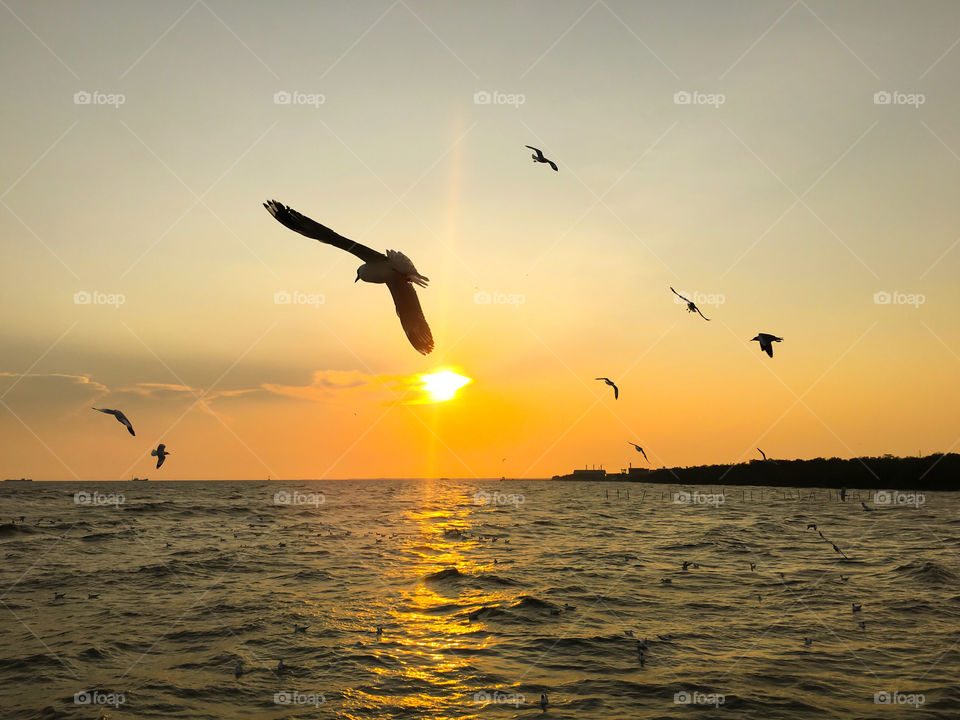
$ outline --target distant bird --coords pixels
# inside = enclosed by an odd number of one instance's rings
[[[759,333],[750,341],[758,341],[762,351],[767,353],[769,357],[773,357],[773,349],[772,342],[780,342],[784,339],[767,333]]]
[[[843,502],[845,502],[847,493],[845,486],[840,489],[840,497]]]
[[[101,596],[98,594],[88,593],[88,599],[97,599]]]
[[[862,508],[866,511],[871,511],[873,510],[862,501],[861,502]]]
[[[816,531],[817,529],[817,525],[813,523],[811,523],[807,525],[807,529],[812,529]]]
[[[634,635],[634,631],[632,630],[626,630],[625,629],[624,634],[629,637],[633,637]]]
[[[860,621],[858,625],[860,629],[865,630],[866,625],[866,621]]]
[[[607,385],[612,387],[614,391],[615,400],[618,399],[619,392],[618,388],[614,382],[608,378],[604,377],[597,377],[596,380],[600,380],[604,381]]]
[[[54,599],[55,600],[61,599],[65,598],[65,593],[61,593],[55,592]]]
[[[660,580],[662,584],[672,584],[672,580],[668,578],[661,578],[661,580]]]
[[[758,604],[762,604],[762,597],[759,593],[757,596],[758,600]]]
[[[287,667],[284,663],[283,659],[281,658],[278,662],[277,666],[276,667],[276,672],[280,673],[286,670],[288,668]]]
[[[378,638],[383,636],[383,627],[378,625],[376,628],[376,634]]]
[[[157,448],[151,451],[151,456],[157,457],[157,463],[156,468],[159,469],[165,461],[166,456],[170,454],[169,452],[165,450],[165,444],[159,443]]]
[[[667,634],[666,636],[658,634],[658,638],[663,641],[666,642],[671,642],[672,640],[672,634]]]
[[[637,640],[637,647],[638,651],[645,651],[649,649],[649,641],[646,637],[642,640]]]
[[[685,571],[687,570],[689,566],[693,564],[691,561],[683,561],[682,566],[682,570]]]
[[[762,449],[758,448],[757,449],[760,453],[762,456],[764,461],[768,460],[767,459],[767,457]]]
[[[239,660],[234,671],[235,677],[239,679],[244,673],[243,662]]]
[[[136,436],[131,423],[122,411],[115,409],[103,409],[94,407],[93,409],[103,413],[113,415],[117,420],[119,422],[124,425],[132,436]]]
[[[696,304],[680,294],[674,289],[670,287],[671,291],[687,304],[687,312],[695,312],[699,314],[703,319],[709,321],[710,319],[705,317]]]
[[[549,702],[547,694],[543,693],[545,694],[541,694],[540,701],[541,710],[545,712]]]
[[[401,252],[389,250],[384,254],[342,236],[317,222],[274,200],[269,200],[264,206],[276,219],[291,230],[354,254],[365,262],[358,269],[355,281],[386,284],[392,295],[398,317],[409,341],[417,351],[425,355],[434,350],[434,342],[431,331],[426,321],[413,284],[426,288],[429,279],[418,272],[410,259]]]
[[[309,626],[303,625],[305,626],[299,626],[301,625],[295,623],[294,628],[294,632],[297,633],[305,633]]]
[[[635,443],[628,441],[628,444],[632,445],[636,450],[638,452],[642,454],[647,462],[649,462],[649,461],[647,457],[643,448]]]
[[[805,646],[809,646],[813,643],[812,639],[808,638],[809,637],[804,637],[803,639]]]
[[[855,612],[860,612],[862,609],[862,604],[858,604],[852,603],[852,612],[857,613]]]
[[[849,580],[849,576],[843,576],[841,573],[840,578],[842,582],[846,582]]]
[[[569,604],[565,604],[564,607],[565,610],[570,611],[576,610],[576,606],[573,606]]]
[[[543,154],[541,150],[532,146],[526,145],[525,147],[535,151],[535,154],[531,156],[534,162],[541,163],[545,163],[550,165],[554,171],[558,171],[557,165],[552,161],[546,158]]]
[[[756,563],[753,562],[749,562],[751,571],[755,571],[756,567]]]

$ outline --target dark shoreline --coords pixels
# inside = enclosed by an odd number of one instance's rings
[[[747,463],[654,469],[632,468],[627,472],[610,473],[600,470],[578,470],[570,474],[553,476],[553,480],[567,481],[631,482],[683,485],[801,487],[808,488],[840,488],[954,491],[960,490],[960,453],[938,453],[923,457],[904,458],[891,456],[842,459],[838,458],[802,460],[753,460]]]

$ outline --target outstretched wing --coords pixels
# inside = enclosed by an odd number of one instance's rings
[[[372,262],[386,260],[385,255],[366,246],[343,237],[325,226],[274,200],[262,204],[278,221],[290,229],[308,237],[339,248],[351,253],[366,262]]]
[[[548,164],[551,166],[554,171],[558,171],[558,166],[553,161],[549,160],[547,160]]]
[[[766,461],[767,457],[763,451],[759,448],[757,448],[760,453],[763,457],[764,461],[765,459]]]
[[[695,304],[694,306],[699,315],[704,319],[708,321],[711,319],[705,317],[698,307]]]
[[[542,159],[544,157],[542,152],[541,150],[537,148],[532,146],[526,145],[525,147],[529,148],[537,153],[538,158]]]
[[[614,390],[615,400],[618,399],[619,392],[618,388],[615,384],[611,383],[613,387]]]
[[[686,298],[680,294],[674,289],[670,286],[671,291],[685,302],[690,303],[690,301]]]
[[[156,468],[159,469],[164,462],[165,460],[166,455],[164,454],[158,454],[157,456],[158,458]]]
[[[416,291],[409,282],[401,279],[395,279],[386,283],[394,300],[396,311],[408,339],[416,350],[425,355],[430,353],[434,347],[434,342],[431,331],[425,319]]]
[[[639,448],[640,451],[643,455],[646,461],[649,462],[649,461],[643,448]]]

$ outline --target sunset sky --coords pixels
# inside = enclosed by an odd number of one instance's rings
[[[640,459],[627,442],[643,444],[654,467],[733,462],[766,454],[780,458],[948,452],[960,443],[960,85],[960,5],[954,2],[615,2],[191,2],[6,2],[0,8],[0,148],[0,476],[59,480],[406,477],[544,477],[593,462],[615,470]],[[260,205],[271,197],[377,250],[402,249],[431,281],[419,294],[437,349],[424,358],[407,343],[386,288],[353,282],[360,260],[283,228]],[[416,376],[447,367],[473,380],[447,402],[429,402]],[[123,409],[137,430],[136,438],[91,406]],[[761,330],[784,337],[770,359],[750,339]],[[676,302],[669,287],[696,297],[709,323]],[[148,453],[159,441],[172,452],[159,472]],[[531,163],[529,145],[540,147],[561,169]],[[622,390],[618,401],[596,376],[613,377]]]

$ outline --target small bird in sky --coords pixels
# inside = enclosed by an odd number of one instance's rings
[[[670,287],[671,291],[687,304],[687,312],[695,312],[699,314],[703,319],[709,321],[710,319],[705,317],[696,304],[685,297],[679,293],[674,289]]]
[[[531,156],[534,162],[538,163],[542,163],[549,164],[554,171],[558,171],[558,167],[553,161],[546,158],[543,154],[541,150],[532,146],[526,145],[525,147],[535,151],[535,154]]]
[[[773,349],[772,342],[782,342],[783,338],[767,333],[759,333],[750,341],[758,341],[762,351],[767,353],[769,357],[773,357]]]
[[[632,445],[636,450],[638,452],[642,454],[647,462],[649,462],[649,461],[643,448],[635,443],[628,441],[628,444]]]
[[[165,461],[166,456],[170,454],[169,452],[165,450],[165,444],[159,443],[157,448],[151,451],[151,456],[157,457],[157,461],[156,468],[159,469]]]
[[[270,200],[263,205],[274,218],[291,230],[354,254],[365,263],[358,268],[355,281],[386,284],[394,300],[396,312],[407,337],[415,349],[422,354],[428,354],[434,349],[434,339],[426,321],[416,292],[412,286],[426,287],[429,279],[418,272],[410,259],[400,251],[388,250],[384,254],[342,236],[321,224],[274,200]]]
[[[615,400],[618,399],[619,391],[617,385],[613,381],[608,378],[604,377],[597,377],[596,380],[601,380],[605,382],[609,386],[613,388],[614,392]]]
[[[113,415],[117,420],[119,422],[124,425],[132,436],[136,436],[131,423],[122,411],[115,409],[103,409],[94,407],[93,409],[103,413]]]

